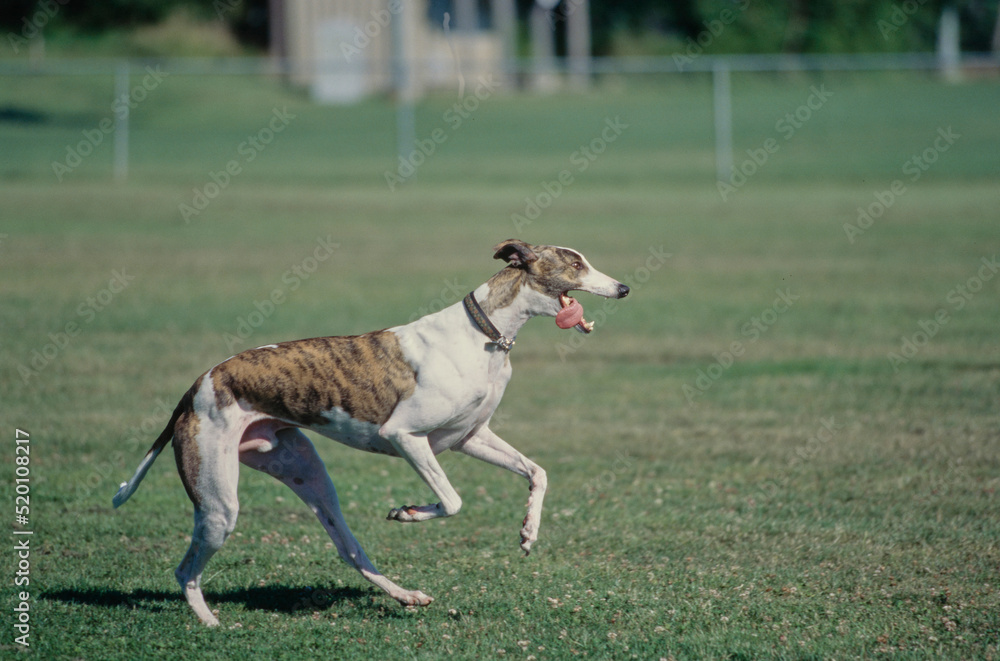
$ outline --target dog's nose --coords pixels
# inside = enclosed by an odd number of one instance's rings
[[[630,290],[629,286],[622,284],[618,284],[618,298],[624,298],[629,294]]]

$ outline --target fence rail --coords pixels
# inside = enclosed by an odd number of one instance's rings
[[[947,65],[937,53],[834,54],[794,55],[785,54],[690,55],[680,52],[668,56],[644,57],[591,57],[589,69],[593,74],[657,74],[710,73],[720,67],[739,72],[877,71],[882,70],[937,70]],[[113,74],[124,62],[132,68],[141,68],[152,63],[160,64],[174,75],[243,75],[288,74],[304,66],[313,71],[337,71],[349,65],[341,58],[315,59],[296,63],[286,58],[261,56],[217,58],[195,57],[133,58],[108,57],[92,58],[0,59],[0,76],[29,75],[92,75]],[[1000,71],[1000,54],[982,53],[966,53],[956,62],[961,69]],[[500,73],[531,75],[535,70],[534,61],[528,57],[500,63]],[[562,74],[576,73],[575,64],[567,57],[554,60],[555,71]],[[409,63],[414,68],[433,61],[414,60]],[[467,59],[464,64],[482,64]]]
[[[840,54],[794,55],[780,54],[742,55],[719,55],[679,52],[671,56],[649,57],[590,57],[588,68],[592,76],[637,75],[649,74],[672,75],[709,74],[712,81],[716,181],[729,180],[733,164],[733,110],[730,81],[731,72],[776,73],[814,72],[940,71],[946,79],[962,71],[991,72],[1000,77],[1000,54],[966,53],[957,58],[931,53]],[[271,57],[203,58],[89,58],[22,60],[0,60],[0,76],[113,76],[116,99],[128,92],[131,76],[143,74],[153,66],[171,75],[194,76],[288,76],[297,73],[338,73],[350,65],[341,58],[318,59],[304,62]],[[129,118],[127,110],[116,117],[113,137],[114,179],[121,181],[127,179],[129,166]],[[396,129],[399,157],[403,157],[414,141],[414,110],[411,102],[399,101],[397,105]],[[526,58],[503,62],[496,73],[526,82],[537,71],[536,62]],[[555,61],[548,72],[568,78],[579,74],[579,63],[563,57]],[[407,63],[410,71],[440,63],[416,60]],[[464,59],[462,66],[483,71],[482,63]],[[567,84],[566,90],[577,89]]]

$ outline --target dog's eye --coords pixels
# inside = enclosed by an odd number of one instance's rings
[[[572,268],[573,268],[579,271],[584,269],[584,265],[581,262],[577,261],[578,262],[574,262],[571,264]]]

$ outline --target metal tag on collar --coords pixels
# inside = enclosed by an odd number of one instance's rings
[[[515,340],[501,335],[495,342],[498,347],[505,352],[509,352],[515,343]]]

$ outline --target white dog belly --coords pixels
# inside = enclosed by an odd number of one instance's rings
[[[329,421],[325,424],[313,425],[310,429],[350,447],[365,451],[395,456],[398,455],[391,443],[379,435],[379,426],[372,423],[358,420],[352,417],[345,411],[338,407],[324,413],[323,417]]]

